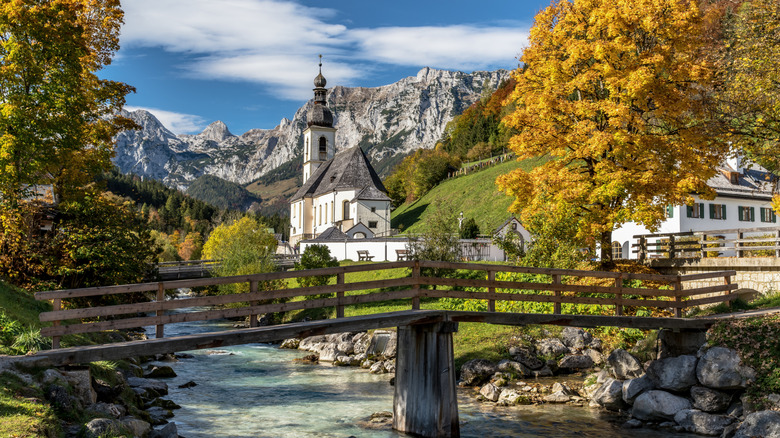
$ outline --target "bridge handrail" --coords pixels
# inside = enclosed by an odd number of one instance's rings
[[[738,287],[730,281],[736,271],[726,271],[687,275],[664,275],[535,268],[496,264],[406,261],[362,264],[339,267],[187,280],[164,281],[149,283],[42,292],[35,293],[36,300],[54,300],[54,311],[40,313],[42,322],[53,322],[53,326],[42,328],[41,335],[53,337],[53,345],[57,346],[62,335],[157,325],[157,336],[162,337],[164,325],[170,323],[250,316],[252,324],[256,324],[256,314],[336,306],[338,317],[344,317],[344,306],[399,299],[412,299],[412,309],[420,309],[420,297],[442,297],[487,300],[489,311],[495,311],[495,301],[533,301],[553,304],[553,313],[561,314],[561,303],[614,305],[616,315],[622,315],[624,306],[641,306],[673,309],[676,316],[681,316],[682,309],[708,303],[732,300],[736,296],[730,293]],[[151,291],[156,292],[156,299],[148,302],[62,310],[61,299]],[[168,289],[249,282],[250,292],[246,293],[165,300],[164,291]],[[258,286],[263,282],[321,275],[336,275],[336,284],[261,291]],[[345,274],[411,267],[411,276],[407,270],[398,278],[345,283]],[[484,271],[488,279],[439,278],[422,275],[425,268],[458,269]],[[540,274],[550,276],[550,281],[535,282],[495,279],[498,272]],[[175,314],[164,314],[170,309],[242,303],[249,303],[244,307]],[[631,279],[643,279],[667,284],[668,289],[623,287],[623,281]],[[614,281],[612,286],[567,284],[565,280],[570,277],[609,279]],[[133,314],[155,312],[153,316],[135,317],[62,325],[65,321]],[[684,288],[685,283],[723,277],[723,285]],[[267,301],[334,293],[335,297],[273,303]],[[450,286],[454,290],[424,289],[425,285]],[[372,293],[344,295],[349,291],[380,290]],[[575,296],[579,293],[604,294],[611,296]],[[720,294],[703,298],[692,298],[705,294]],[[645,297],[656,299],[636,299],[625,295]],[[480,288],[479,292],[461,288]],[[511,293],[521,289],[524,293]]]

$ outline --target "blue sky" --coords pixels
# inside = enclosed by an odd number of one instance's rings
[[[283,118],[292,118],[296,110],[312,97],[312,82],[317,73],[318,54],[323,54],[323,72],[329,88],[335,85],[372,87],[388,84],[415,73],[424,67],[466,71],[516,68],[535,14],[549,4],[549,0],[442,1],[300,0],[124,0],[125,20],[120,39],[121,49],[100,76],[125,82],[138,88],[127,99],[128,109],[144,108],[150,111],[177,134],[196,133],[215,120],[223,120],[234,134],[241,134],[252,128],[272,129]]]

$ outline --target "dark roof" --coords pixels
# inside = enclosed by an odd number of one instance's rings
[[[334,158],[320,165],[299,190],[293,196],[289,201],[295,201],[307,196],[317,196],[337,190],[361,190],[360,194],[365,193],[366,198],[358,195],[357,199],[388,200],[387,192],[380,179],[360,147],[356,146],[333,156]]]
[[[314,239],[315,241],[328,240],[343,240],[348,239],[348,236],[336,227],[330,227]]]
[[[707,185],[716,191],[717,196],[741,198],[748,198],[771,199],[773,195],[773,175],[764,169],[754,165],[752,168],[746,169],[739,173],[735,184],[725,175],[730,172],[735,173],[738,172],[730,168],[719,168],[717,174],[707,181]]]

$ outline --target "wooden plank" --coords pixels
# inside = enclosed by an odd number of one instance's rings
[[[579,327],[601,327],[605,326],[626,327],[642,329],[657,329],[664,328],[684,330],[706,330],[718,321],[714,318],[668,318],[586,315],[569,315],[513,313],[465,312],[447,311],[446,315],[447,319],[456,322],[478,322],[494,324],[518,326],[533,324],[546,324]]]
[[[615,312],[616,316],[623,316],[623,305],[619,304],[623,297],[623,293],[616,294]],[[622,290],[623,286],[623,278],[615,278],[615,287]]]
[[[694,307],[706,304],[725,302],[733,301],[739,296],[735,294],[730,294],[728,295],[721,295],[691,300],[686,301],[686,305],[689,307]]]
[[[336,308],[337,318],[344,318],[344,306],[343,301],[344,295],[344,291],[337,291],[337,304]],[[344,280],[345,274],[340,272],[337,276],[337,285],[344,285]]]
[[[520,266],[473,263],[457,262],[444,262],[420,261],[421,267],[428,268],[458,269],[471,270],[486,270],[490,269],[505,272],[524,273],[546,275],[558,274],[563,276],[578,277],[605,278],[615,278],[621,275],[621,273],[600,271],[570,270],[543,268],[524,267]],[[633,274],[626,274],[629,275],[628,279],[640,279],[656,281],[665,281],[670,282],[675,279],[675,275],[645,274]]]
[[[495,300],[488,300],[488,311],[493,312],[495,312]],[[496,271],[492,270],[488,271],[488,281],[495,281],[495,279]],[[496,292],[495,287],[489,287],[488,290],[489,293],[494,293]]]
[[[561,314],[561,290],[554,290],[554,300],[553,313],[557,314]],[[561,275],[553,275],[553,283],[556,287],[561,285]]]
[[[727,270],[725,271],[718,271],[695,274],[681,275],[679,280],[683,282],[690,281],[708,279],[727,276],[736,276],[737,272],[734,270]]]
[[[413,291],[415,291],[415,295],[412,301],[412,310],[420,310],[421,278],[421,263],[418,261],[414,261],[414,265],[412,269]]]
[[[157,296],[157,302],[165,302],[165,289],[163,284],[159,283],[158,287]],[[156,338],[164,338],[164,325],[159,323],[156,327]],[[164,315],[164,310],[157,310],[155,316],[160,317]]]
[[[682,290],[682,294],[680,296],[686,297],[712,293],[725,292],[738,289],[738,284],[722,284],[724,285],[719,285],[700,288],[692,289],[688,289]]]
[[[500,293],[491,294],[487,292],[475,292],[456,290],[430,290],[424,289],[421,293],[422,297],[439,298],[455,298],[485,300],[490,299],[509,301],[522,301],[546,303],[554,303],[555,297],[550,295],[526,294]],[[684,306],[686,304],[678,304],[673,301],[628,299],[624,298],[618,301],[614,298],[561,296],[561,303],[611,305],[618,304],[626,306],[636,306],[670,308]]]

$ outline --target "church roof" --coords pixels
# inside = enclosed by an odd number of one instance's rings
[[[314,197],[337,190],[360,190],[357,199],[364,200],[391,200],[386,194],[387,192],[380,179],[360,147],[356,146],[337,154],[330,160],[320,165],[290,200],[295,201],[305,197]]]
[[[350,238],[343,232],[335,227],[330,227],[313,240],[319,241],[324,240],[344,240]]]

